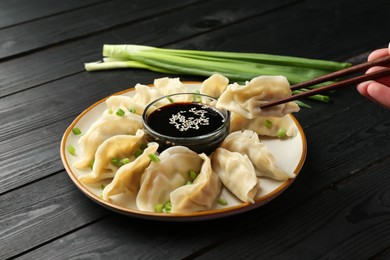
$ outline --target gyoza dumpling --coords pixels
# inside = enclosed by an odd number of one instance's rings
[[[217,104],[217,108],[222,108],[239,114],[249,119],[252,119],[258,116],[268,116],[281,117],[290,113],[299,111],[299,107],[296,103],[290,102],[261,110],[260,106],[271,101],[291,96],[292,93],[288,82],[286,78],[282,76],[259,76],[246,83],[246,85],[242,86],[236,83],[229,85],[219,98]]]
[[[228,150],[221,148],[217,148],[215,152],[213,153],[211,161],[212,163],[212,169],[217,173],[225,187],[236,196],[241,200],[245,202],[254,203],[254,199],[257,192],[259,188],[259,180],[256,176],[255,170],[253,164],[246,155],[243,155],[237,152],[232,152]]]
[[[282,117],[263,117],[259,116],[252,119],[248,119],[236,113],[232,112],[230,122],[230,132],[233,132],[246,129],[251,130],[255,132],[259,135],[274,137],[278,137],[281,133],[285,133],[286,136],[291,137],[295,136],[297,133],[297,129],[293,123],[289,115],[286,115]]]
[[[214,74],[209,77],[209,78],[204,81],[203,81],[202,85],[200,89],[200,93],[203,94],[211,96],[217,98],[221,96],[223,92],[226,88],[228,86],[229,82],[228,78],[227,78],[222,75],[218,74]]]
[[[115,174],[119,167],[112,163],[111,160],[117,158],[127,158],[131,161],[135,159],[134,153],[139,149],[140,149],[141,145],[148,143],[144,139],[144,131],[140,129],[136,133],[136,135],[117,135],[109,138],[102,143],[98,148],[95,154],[95,160],[93,164],[92,172],[89,174],[80,176],[79,179],[85,183],[94,183],[104,179],[113,178]]]
[[[198,155],[203,159],[203,163],[200,172],[192,184],[182,186],[173,191],[170,195],[170,199],[172,206],[171,213],[186,213],[207,210],[211,208],[221,190],[221,182],[217,174],[212,171],[210,158],[203,154]]]
[[[164,96],[163,94],[154,87],[150,87],[145,85],[137,84],[135,87],[135,94],[133,98],[134,101],[142,105],[147,105],[153,101]]]
[[[261,176],[270,178],[281,181],[289,178],[293,178],[296,176],[292,173],[288,173],[278,167],[277,167],[275,158],[268,150],[266,146],[261,143],[258,136],[255,132],[248,130],[242,131],[244,132],[238,131],[234,132],[228,135],[223,142],[220,147],[228,150],[233,152],[237,152],[248,157],[253,164],[257,176]]]
[[[138,102],[135,102],[132,98],[128,96],[117,95],[115,96],[110,96],[106,101],[107,106],[109,110],[113,113],[117,113],[118,109],[122,109],[125,113],[134,113],[140,115],[142,115],[144,110],[146,106]]]
[[[160,161],[158,162],[152,162],[146,169],[141,179],[141,186],[136,199],[136,202],[139,209],[145,211],[154,211],[154,207],[158,204],[164,204],[170,200],[170,193],[179,187],[185,185],[190,180],[189,175],[189,171],[192,170],[199,173],[202,164],[202,160],[198,154],[183,146],[174,146],[167,149],[162,152],[159,157]]]
[[[162,78],[156,79],[154,81],[154,85],[157,90],[164,95],[168,95],[177,93],[181,93],[192,92],[187,88],[186,88],[179,78],[171,78],[166,77]]]
[[[117,115],[115,112],[111,114],[107,109],[100,119],[93,123],[86,133],[80,138],[78,142],[82,147],[82,153],[83,155],[81,159],[74,163],[75,168],[80,168],[89,167],[91,163],[94,159],[95,153],[98,147],[107,139],[115,135],[128,134],[135,134],[138,129],[142,128],[142,120],[141,116],[131,113],[127,113],[122,116]]]
[[[109,200],[111,196],[113,196],[121,193],[125,193],[126,195],[135,196],[139,189],[140,185],[140,179],[146,168],[150,163],[150,159],[149,155],[153,154],[157,151],[158,147],[157,143],[152,142],[148,144],[148,147],[144,150],[142,154],[140,155],[133,161],[120,167],[111,183],[104,188],[103,193],[103,200]]]

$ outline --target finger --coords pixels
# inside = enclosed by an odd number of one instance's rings
[[[387,77],[383,77],[379,79],[375,80],[376,81],[379,83],[390,86],[390,76],[385,76]],[[385,67],[375,66],[377,67],[372,67],[366,71],[366,75],[368,73],[370,73],[384,69]]]
[[[385,86],[385,85],[378,83],[374,81],[374,82],[369,83],[365,88],[366,88],[367,97],[389,109],[390,109],[390,87]]]
[[[387,56],[389,56],[390,55],[389,53],[389,49],[387,48],[382,48],[384,49],[379,49],[372,52],[368,57],[368,61],[369,61],[380,58]]]

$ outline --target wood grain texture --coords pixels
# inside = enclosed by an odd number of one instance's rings
[[[291,0],[277,1],[269,1],[263,2],[261,8],[256,8],[258,1],[248,1],[248,5],[237,5],[229,4],[225,5],[220,1],[208,2],[186,8],[181,8],[179,12],[171,12],[157,16],[153,19],[136,23],[132,23],[81,39],[76,39],[51,48],[36,52],[3,62],[3,68],[0,72],[0,97],[8,95],[42,84],[59,79],[84,71],[83,63],[100,60],[102,56],[102,47],[104,43],[117,44],[126,43],[162,46],[198,35],[203,33],[212,32],[220,27],[224,27],[244,19],[249,15],[260,15],[289,4]],[[197,14],[194,20],[194,13]],[[179,19],[183,22],[178,23]]]
[[[134,1],[114,0],[79,9],[43,19],[0,30],[0,37],[3,42],[0,49],[0,59],[4,58],[8,58],[18,54],[25,53],[42,48],[49,45],[59,44],[59,43],[82,37],[118,26],[126,23],[135,22],[164,12],[176,10],[192,3],[196,2],[196,0],[176,1],[148,1],[144,0]]]
[[[378,252],[388,248],[390,243],[390,209],[389,205],[390,193],[389,189],[390,179],[389,171],[390,159],[383,163],[360,173],[352,182],[339,183],[334,189],[326,189],[320,194],[312,198],[298,207],[278,216],[277,220],[245,222],[248,223],[240,234],[236,234],[226,243],[203,255],[200,259],[211,259],[215,257],[235,259],[233,258],[290,259],[367,259],[373,256]],[[245,248],[242,250],[235,250],[238,248]]]
[[[79,8],[83,8],[87,6],[102,2],[102,0],[82,0],[84,1],[73,0],[61,1],[61,2],[54,0],[38,0],[34,1],[26,0],[4,0],[0,2],[0,29],[6,27],[14,26],[19,24],[28,22],[34,20],[41,19],[46,17],[55,15],[60,13],[67,12]]]
[[[354,0],[334,1],[317,1],[303,1],[289,6],[282,12],[274,12],[263,15],[255,16],[243,22],[215,31],[211,34],[205,34],[171,45],[172,48],[179,48],[234,51],[238,49],[242,52],[254,52],[287,55],[342,61],[367,51],[380,47],[387,47],[389,43],[387,35],[383,33],[376,33],[376,30],[383,32],[390,26],[390,21],[384,18],[390,10],[390,3],[382,0],[356,4]]]
[[[326,104],[307,100],[313,109],[302,109],[296,116],[303,127],[308,141],[308,155],[302,171],[291,187],[269,204],[244,214],[216,220],[191,223],[182,223],[151,221],[123,216],[112,212],[94,203],[78,190],[64,171],[59,155],[60,141],[65,129],[78,114],[95,102],[118,91],[132,87],[137,83],[150,83],[161,74],[143,70],[122,70],[86,73],[82,63],[101,59],[101,48],[104,43],[131,43],[178,48],[261,52],[358,62],[365,61],[370,50],[388,45],[387,31],[390,21],[386,18],[390,9],[390,3],[384,0],[306,1],[291,0],[277,1],[189,1],[183,2],[165,1],[92,1],[76,2],[72,0],[55,4],[49,0],[36,0],[37,7],[24,0],[14,1],[4,0],[0,7],[0,43],[0,145],[0,259],[78,259],[83,258],[146,259],[387,259],[390,254],[390,112],[360,96],[353,87],[332,93],[332,103]],[[180,77],[184,80],[202,80],[202,77]],[[122,3],[119,9],[113,5]]]
[[[81,192],[73,187],[70,179],[64,171],[63,171],[35,183],[25,186],[22,191],[19,189],[1,196],[1,207],[0,216],[1,220],[0,239],[0,258],[3,259],[19,254],[41,244],[51,240],[73,230],[75,230],[86,224],[108,215],[108,211],[94,203],[86,197],[82,196]],[[18,205],[17,209],[14,205]]]

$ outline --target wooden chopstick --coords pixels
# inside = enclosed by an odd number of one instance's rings
[[[261,108],[265,108],[281,104],[305,97],[311,96],[319,93],[328,91],[360,83],[365,81],[378,79],[379,78],[390,75],[390,68],[386,68],[381,70],[374,72],[351,78],[338,82],[320,87],[285,98],[269,102],[259,107]],[[390,63],[390,56],[386,56],[388,57],[381,58],[357,65],[353,66],[349,68],[332,73],[304,82],[291,86],[291,90],[301,89],[331,80],[369,69],[370,67],[377,66],[385,65]]]

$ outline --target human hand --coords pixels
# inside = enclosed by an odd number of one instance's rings
[[[360,94],[381,105],[389,109],[390,109],[390,76],[389,76],[373,81],[368,81],[358,84],[357,89]],[[389,48],[379,49],[374,51],[369,55],[368,60],[369,61],[390,55],[390,44]],[[372,67],[365,73],[368,73],[383,69],[383,67]]]

